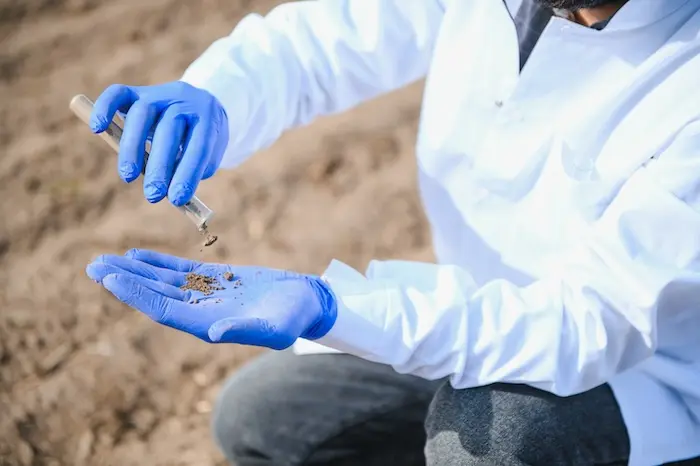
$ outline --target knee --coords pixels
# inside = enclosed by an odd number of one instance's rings
[[[301,363],[296,356],[274,352],[262,356],[240,369],[230,377],[221,390],[213,413],[212,424],[213,433],[217,444],[229,461],[238,466],[257,465],[302,464],[308,445],[298,433],[299,419],[303,413],[297,403],[289,402],[300,398],[300,389],[292,375]]]
[[[434,396],[425,425],[428,438],[426,453],[430,464],[483,464],[484,460],[497,462],[516,459],[529,464],[545,464],[538,461],[548,455],[542,449],[558,449],[557,430],[548,428],[552,413],[546,396],[528,396],[527,392],[535,389],[520,386],[499,384],[471,389],[456,390],[446,383]],[[533,454],[539,459],[533,463]]]
[[[213,432],[216,442],[229,461],[238,466],[256,465],[303,464],[313,446],[313,440],[318,437],[309,434],[305,420],[306,408],[313,395],[308,395],[308,385],[316,368],[311,360],[298,357],[290,352],[268,352],[240,369],[229,379],[220,392],[213,414],[212,423]]]

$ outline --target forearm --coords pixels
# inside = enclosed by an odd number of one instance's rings
[[[565,255],[551,273],[527,287],[518,287],[504,280],[495,280],[476,290],[466,270],[451,266],[403,263],[374,263],[365,278],[335,263],[325,275],[339,301],[336,326],[318,343],[393,367],[398,371],[433,379],[449,377],[456,388],[479,386],[497,382],[523,383],[561,395],[571,395],[594,387],[652,356],[657,348],[658,320],[681,323],[697,312],[687,296],[700,292],[700,275],[698,270],[700,214],[655,182],[643,170],[629,180],[583,241]]]
[[[454,388],[467,388],[501,382],[526,384],[561,395],[570,395],[595,387],[622,370],[643,360],[652,354],[654,345],[648,320],[639,326],[615,312],[588,301],[559,281],[542,281],[523,289],[503,281],[491,282],[474,293],[459,283],[469,280],[464,271],[454,267],[433,266],[432,272],[421,264],[420,280],[436,283],[435,288],[428,292],[406,284],[387,285],[380,279],[368,279],[362,286],[342,279],[329,278],[330,284],[340,297],[336,326],[318,343],[371,360],[390,365],[401,373],[409,373],[429,379],[449,377]]]
[[[368,0],[360,3],[347,0],[291,2],[276,8],[266,16],[250,15],[242,20],[230,35],[217,41],[189,67],[182,78],[186,82],[208,90],[221,101],[229,116],[230,140],[223,166],[234,166],[254,152],[270,145],[287,129],[306,124],[318,116],[342,111],[380,94],[403,86],[423,76],[427,70],[435,38],[442,16],[440,1],[408,2],[397,0]]]

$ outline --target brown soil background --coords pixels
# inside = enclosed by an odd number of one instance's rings
[[[334,256],[362,269],[370,258],[430,259],[429,237],[416,191],[413,151],[420,93],[418,85],[285,135],[277,144],[234,171],[220,173],[201,187],[197,194],[218,213],[211,227],[220,240],[209,250],[199,253],[201,239],[183,216],[164,203],[152,207],[143,199],[140,182],[128,186],[119,181],[111,151],[67,110],[73,94],[86,93],[93,99],[110,83],[148,84],[177,79],[184,68],[214,39],[227,33],[246,12],[266,12],[279,1],[265,0],[0,0],[0,317],[0,465],[224,465],[209,432],[209,411],[223,379],[257,351],[237,346],[212,346],[155,324],[118,303],[85,276],[84,266],[97,253],[121,253],[132,247],[145,247],[204,260],[294,268],[306,272],[320,272]]]

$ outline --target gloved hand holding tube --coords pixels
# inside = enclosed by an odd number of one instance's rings
[[[116,84],[107,88],[96,100],[90,120],[90,127],[95,134],[106,130],[117,111],[125,114],[125,123],[119,149],[118,164],[119,175],[127,183],[135,181],[144,169],[144,147],[149,134],[153,134],[150,156],[145,168],[144,195],[149,202],[157,203],[167,196],[172,204],[179,207],[187,203],[193,196],[201,180],[211,177],[219,167],[229,139],[228,119],[225,111],[216,98],[208,92],[180,81],[148,86],[131,86]]]

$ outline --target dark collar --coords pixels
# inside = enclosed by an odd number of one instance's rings
[[[612,17],[602,21],[600,21],[589,26],[592,29],[599,30],[603,30],[608,24],[611,20],[614,15]],[[573,21],[571,12],[561,9],[554,9],[553,14],[557,16],[563,17]]]
[[[598,30],[602,30],[605,28],[612,18],[607,19],[602,21],[600,21],[591,25],[590,28]]]

